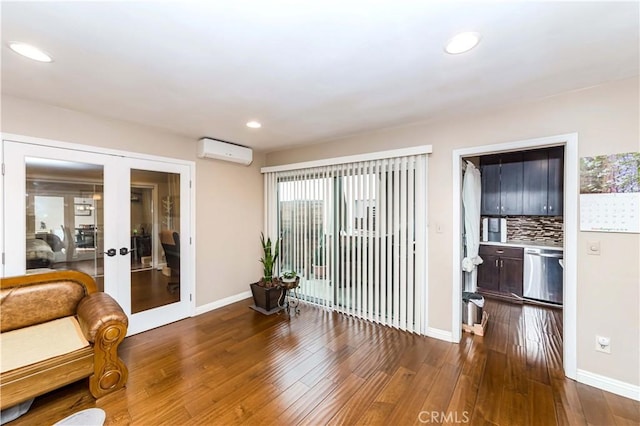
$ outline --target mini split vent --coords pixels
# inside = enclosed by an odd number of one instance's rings
[[[253,157],[252,149],[242,146],[218,140],[207,138],[203,138],[198,141],[198,149],[197,156],[200,158],[208,158],[239,163],[245,165],[251,164]]]

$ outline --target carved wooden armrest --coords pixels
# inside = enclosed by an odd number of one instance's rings
[[[124,386],[128,377],[128,371],[125,365],[119,357],[117,352],[119,344],[123,341],[126,335],[128,323],[128,318],[119,305],[111,296],[102,292],[95,292],[82,299],[78,305],[77,313],[78,321],[86,339],[94,345],[94,373],[90,378],[90,390],[94,397],[98,398],[106,394],[114,391]]]

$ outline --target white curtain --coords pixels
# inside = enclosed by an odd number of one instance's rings
[[[280,270],[295,270],[301,278],[299,290],[305,300],[340,312],[416,333],[424,334],[426,303],[426,203],[427,155],[413,155],[401,157],[334,165],[306,169],[265,173],[266,214],[265,233],[280,240]]]
[[[477,266],[482,263],[482,259],[478,256],[480,233],[481,184],[481,178],[480,173],[476,167],[471,162],[467,161],[463,181],[463,193],[462,195],[464,210],[465,248],[466,254],[462,262],[462,270],[470,274],[466,282],[466,291],[476,292],[477,287],[477,276],[476,272]]]

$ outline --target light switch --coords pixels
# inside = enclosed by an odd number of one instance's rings
[[[600,241],[588,241],[587,246],[587,254],[592,255],[600,255]]]

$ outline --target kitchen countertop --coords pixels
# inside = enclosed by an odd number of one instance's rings
[[[535,248],[539,248],[563,251],[563,246],[559,243],[550,242],[542,241],[508,241],[504,243],[500,242],[482,241],[481,240],[480,245],[490,245],[512,247]]]

